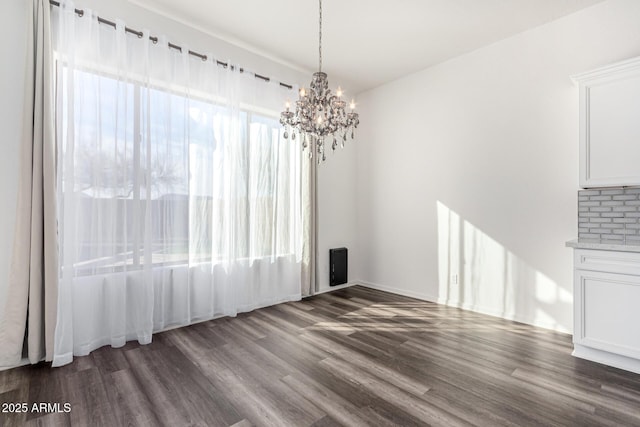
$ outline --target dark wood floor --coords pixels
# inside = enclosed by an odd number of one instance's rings
[[[532,426],[536,425],[603,426],[640,425],[640,376],[571,357],[571,337],[518,323],[359,287],[353,287],[295,302],[280,305],[229,318],[220,319],[155,335],[153,344],[144,347],[131,343],[120,349],[102,348],[62,368],[52,369],[46,364],[0,372],[0,402],[50,403],[71,404],[71,413],[29,412],[25,414],[0,414],[0,425],[161,426],[269,425],[274,426],[441,425]]]

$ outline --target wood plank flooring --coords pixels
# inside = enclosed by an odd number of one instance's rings
[[[464,425],[497,426],[640,426],[640,376],[572,357],[571,336],[509,321],[356,286],[292,303],[283,304],[228,318],[219,319],[154,335],[154,343],[143,347],[132,342],[119,349],[104,347],[62,368],[53,369],[46,363],[0,372],[0,403],[58,403],[71,405],[71,413],[47,411],[12,414],[0,413],[0,426],[319,426]]]

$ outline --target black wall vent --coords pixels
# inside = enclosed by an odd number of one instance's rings
[[[330,250],[330,286],[335,286],[347,283],[348,281],[348,248],[335,248]]]

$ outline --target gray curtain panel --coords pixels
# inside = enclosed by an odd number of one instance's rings
[[[28,0],[28,17],[25,28],[27,35],[27,49],[25,75],[25,101],[20,159],[20,170],[16,219],[12,258],[5,311],[0,326],[0,366],[15,366],[21,361],[26,343],[26,353],[31,364],[43,360],[53,360],[53,342],[56,320],[58,272],[56,218],[56,157],[54,127],[52,55],[50,33],[50,6],[48,0]]]
[[[315,156],[311,159],[304,159],[303,163],[302,178],[302,193],[303,235],[302,268],[301,293],[302,297],[313,295],[317,290],[317,217],[318,213],[317,200],[317,162]],[[314,150],[315,145],[312,144],[309,150]],[[305,151],[304,156],[308,155]]]

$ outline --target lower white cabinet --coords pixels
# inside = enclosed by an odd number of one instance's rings
[[[631,371],[640,373],[640,253],[578,249],[574,250],[574,350],[573,355],[579,357]]]

